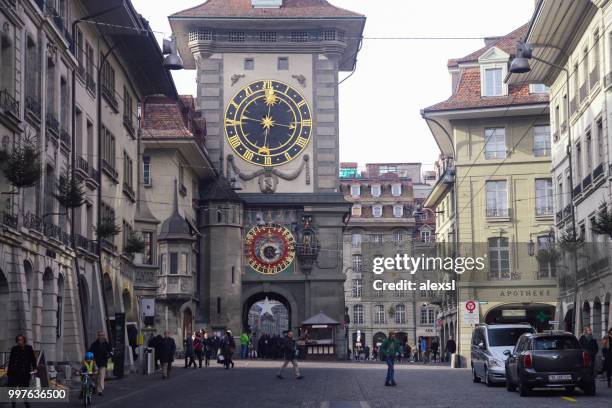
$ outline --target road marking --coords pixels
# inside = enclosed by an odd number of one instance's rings
[[[563,397],[561,397],[561,399],[571,402],[577,402],[577,400],[573,398],[565,396]]]

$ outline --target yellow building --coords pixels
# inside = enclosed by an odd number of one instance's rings
[[[474,325],[480,323],[496,323],[529,322],[539,329],[549,328],[554,319],[557,294],[556,271],[554,265],[539,263],[534,255],[539,246],[547,245],[553,223],[553,189],[550,171],[550,132],[548,112],[548,89],[542,86],[507,86],[504,81],[517,40],[523,36],[527,27],[523,26],[508,35],[487,39],[484,47],[465,57],[449,61],[448,68],[452,77],[453,93],[448,100],[424,109],[422,113],[442,153],[437,182],[424,205],[437,211],[437,241],[445,243],[446,255],[451,253],[456,257],[483,257],[483,270],[446,277],[457,281],[457,293],[445,293],[442,300],[442,310],[438,318],[442,325],[443,345],[451,335],[457,340],[462,366],[469,366],[471,335]]]

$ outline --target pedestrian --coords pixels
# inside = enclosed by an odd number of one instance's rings
[[[209,367],[210,365],[210,361],[212,350],[212,346],[211,341],[212,341],[209,337],[207,332],[205,330],[203,333],[202,342],[204,357],[205,363],[205,367]]]
[[[395,338],[395,332],[390,331],[388,336],[383,342],[380,348],[381,356],[385,359],[387,366],[387,371],[385,383],[385,386],[395,386],[397,385],[394,379],[394,370],[395,356],[399,348],[399,344]]]
[[[198,360],[199,368],[202,368],[203,352],[203,344],[202,333],[198,331],[197,333],[196,331],[195,337],[193,343],[194,351],[195,355]]]
[[[296,379],[302,379],[303,377],[300,373],[298,365],[298,355],[297,344],[293,336],[293,331],[289,330],[283,340],[282,345],[282,353],[284,361],[279,370],[276,377],[283,380],[282,371],[291,361]]]
[[[431,346],[432,358],[434,363],[437,362],[438,356],[439,345],[436,339],[435,338],[432,342]]]
[[[222,342],[222,346],[221,348],[223,356],[223,362],[226,369],[229,369],[230,367],[234,368],[233,355],[235,351],[235,343],[234,339],[230,330],[227,330]]]
[[[365,347],[365,360],[368,361],[370,360],[370,348],[367,344]]]
[[[595,375],[596,356],[598,352],[598,346],[597,341],[593,338],[592,331],[591,327],[587,326],[583,329],[583,335],[580,337],[579,342],[582,349],[587,352],[590,358],[591,364],[590,366],[591,374]]]
[[[446,358],[446,360],[450,363],[451,361],[451,357],[456,351],[456,343],[451,335],[447,341],[445,348]]]
[[[427,341],[425,337],[422,337],[420,343],[420,351],[422,356],[422,360],[424,364],[427,364],[429,359],[429,353],[427,353],[428,349],[427,345]]]
[[[602,351],[604,358],[604,370],[606,374],[607,380],[607,384],[608,388],[612,388],[611,380],[612,374],[612,327],[608,331],[607,336],[603,339],[602,344]]]
[[[184,351],[185,355],[185,368],[189,368],[193,365],[194,368],[197,368],[195,360],[195,353],[193,339],[192,334],[188,332],[183,342]]]
[[[246,359],[248,356],[249,334],[245,332],[242,332],[240,336],[241,351],[240,356],[241,359]]]
[[[162,339],[159,346],[160,351],[159,353],[162,370],[162,379],[167,379],[170,375],[173,361],[176,350],[176,345],[174,339],[170,336],[170,332],[166,330]]]
[[[405,355],[407,362],[410,362],[412,350],[412,347],[407,342],[405,350]]]
[[[16,345],[11,348],[7,370],[8,387],[28,388],[30,385],[31,374],[36,373],[37,369],[37,363],[33,348],[27,344],[26,337],[20,334],[15,337]],[[28,402],[24,401],[26,407],[30,406]],[[12,407],[16,407],[16,402],[12,402]]]
[[[98,369],[98,373],[96,381],[96,391],[99,396],[102,396],[105,386],[105,378],[107,370],[108,360],[113,356],[113,350],[111,345],[108,341],[104,331],[100,330],[97,334],[97,339],[93,342],[89,348],[89,350],[93,355],[95,363]]]
[[[160,353],[160,349],[163,337],[159,334],[155,336],[150,338],[148,345],[149,348],[153,348],[155,352],[155,368],[156,370],[160,369],[161,365],[159,358]]]

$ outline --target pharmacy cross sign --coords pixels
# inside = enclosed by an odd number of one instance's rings
[[[536,318],[542,323],[548,321],[548,316],[544,311],[540,311],[537,315]]]

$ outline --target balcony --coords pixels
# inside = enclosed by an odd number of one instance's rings
[[[56,139],[59,137],[59,122],[55,116],[55,115],[51,113],[47,113],[45,119],[45,123],[47,131]]]
[[[599,68],[595,67],[590,73],[589,78],[589,84],[591,89],[595,88],[598,85],[599,81]]]
[[[61,129],[60,134],[60,142],[61,140],[63,146],[68,150],[72,149],[71,148],[71,137],[69,131],[65,129]]]
[[[19,119],[19,103],[8,90],[4,89],[0,91],[0,109],[2,109],[3,113],[7,114],[11,114],[14,118]]]
[[[96,93],[96,83],[94,79],[92,74],[88,71],[85,75],[86,87],[89,92],[95,97]]]
[[[35,214],[29,212],[25,214],[25,215],[23,223],[24,223],[24,227],[41,232],[42,232],[43,228],[43,224],[42,219]]]
[[[111,107],[115,112],[118,112],[118,101],[115,95],[115,93],[114,89],[110,89],[109,87],[103,85],[101,91],[103,96]]]
[[[135,136],[135,130],[131,116],[127,115],[123,115],[123,123],[126,129],[132,138],[136,137]]]
[[[158,277],[157,297],[161,299],[190,299],[193,295],[193,277],[188,275],[163,275]]]
[[[90,166],[89,169],[89,178],[95,182],[97,183],[99,179],[100,173],[99,175],[99,171],[92,166]]]
[[[601,163],[594,169],[593,174],[593,180],[594,182],[598,180],[600,177],[604,175],[604,167],[603,163]]]
[[[573,192],[573,197],[574,199],[580,196],[582,192],[582,186],[583,185],[579,184],[578,185],[574,187]]]
[[[572,212],[572,204],[567,204],[563,209],[563,219],[565,219],[571,216]]]
[[[77,156],[75,170],[81,173],[83,179],[89,177],[89,165],[86,159],[85,159],[81,156],[79,156],[78,158]]]
[[[115,183],[118,183],[118,173],[113,166],[104,159],[102,159],[102,171],[108,175]]]
[[[3,214],[2,212],[2,218],[0,219],[3,225],[10,227],[14,229],[17,229],[18,225],[18,217],[19,216],[8,213],[4,212]]]
[[[27,117],[28,117],[37,124],[40,124],[41,118],[41,107],[40,100],[36,97],[30,96],[26,96],[25,101],[25,106]]]
[[[83,236],[79,234],[75,234],[75,241],[76,247],[93,254],[97,252],[96,249],[96,243],[94,240],[90,240],[86,237]]]
[[[132,187],[126,183],[124,183],[123,186],[123,192],[133,203],[136,200],[135,193]]]
[[[583,191],[584,191],[591,186],[592,181],[591,174],[590,174],[586,176],[582,182],[582,187]]]
[[[563,218],[563,210],[559,211],[555,214],[555,220],[556,224],[560,224],[562,222]]]
[[[569,106],[570,112],[570,116],[572,116],[575,112],[576,114],[577,108],[577,104],[576,97],[573,97],[570,101],[570,108]]]

